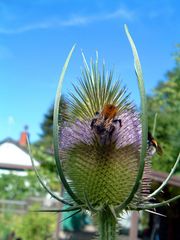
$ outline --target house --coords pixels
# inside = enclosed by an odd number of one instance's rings
[[[26,145],[26,137],[28,133],[27,133],[26,129],[21,133],[19,141],[16,141],[10,138],[7,138],[0,142],[0,174],[3,173],[9,173],[9,171],[10,171],[19,175],[23,175],[24,174],[26,170],[30,170],[32,169],[32,165],[29,153],[28,152]],[[35,159],[35,165],[37,166],[39,165],[37,161]]]
[[[31,159],[26,146],[26,139],[27,133],[26,129],[21,133],[19,141],[16,141],[11,138],[7,138],[0,142],[0,179],[9,174],[13,174],[13,176],[17,176],[22,177],[27,176],[27,170],[33,170]],[[24,211],[26,211],[28,205],[26,201],[19,201],[13,197],[9,199],[0,199],[0,211],[4,211],[7,209],[11,209],[13,205],[14,212],[15,210],[19,213],[24,213]],[[39,167],[39,164],[34,158],[35,165]],[[8,182],[9,186],[13,183]],[[2,193],[1,196],[2,198]]]

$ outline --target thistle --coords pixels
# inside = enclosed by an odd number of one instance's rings
[[[49,192],[51,196],[64,204],[69,206],[64,210],[59,209],[49,210],[52,212],[73,211],[73,214],[83,211],[88,211],[95,217],[99,232],[98,240],[116,240],[117,221],[123,212],[129,210],[148,210],[165,205],[179,198],[180,196],[168,200],[161,203],[152,203],[149,201],[160,192],[174,172],[180,158],[178,157],[175,164],[166,180],[157,190],[150,194],[150,179],[149,175],[150,169],[150,160],[154,153],[154,146],[147,144],[148,131],[146,99],[141,66],[135,45],[130,35],[126,26],[124,27],[133,52],[135,69],[139,87],[141,99],[141,114],[138,113],[133,105],[129,100],[129,95],[126,88],[121,86],[120,81],[114,81],[112,72],[106,73],[104,63],[102,67],[102,72],[99,71],[98,60],[98,54],[95,62],[91,61],[90,67],[89,67],[83,54],[84,69],[78,86],[74,85],[75,93],[70,93],[70,106],[68,120],[65,124],[59,127],[59,107],[61,96],[61,89],[65,73],[72,54],[74,50],[73,46],[67,58],[61,74],[56,97],[54,109],[54,122],[53,126],[55,159],[59,176],[67,192],[72,200],[63,199],[55,194],[45,185],[34,166],[38,178],[43,187]]]

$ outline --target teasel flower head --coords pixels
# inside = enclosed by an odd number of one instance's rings
[[[61,98],[61,88],[65,73],[74,48],[69,53],[61,74],[56,97],[54,109],[54,147],[56,164],[59,175],[64,186],[72,200],[64,199],[56,195],[46,186],[36,170],[37,175],[41,183],[50,194],[59,201],[70,206],[65,210],[53,210],[58,212],[65,211],[90,211],[96,219],[99,230],[99,240],[116,240],[116,233],[117,221],[123,212],[129,210],[145,210],[152,209],[166,204],[180,197],[178,196],[162,203],[150,203],[151,199],[161,191],[174,171],[179,161],[179,156],[166,181],[154,192],[150,194],[150,188],[151,180],[149,174],[151,170],[151,159],[155,151],[155,146],[148,141],[147,112],[145,92],[141,66],[135,45],[130,35],[126,26],[124,27],[133,52],[134,58],[134,63],[141,99],[141,112],[139,113],[129,99],[129,95],[126,89],[119,80],[114,80],[112,72],[106,72],[105,65],[102,65],[102,71],[99,70],[98,59],[98,54],[94,63],[92,60],[89,67],[83,54],[84,69],[78,84],[74,86],[74,92],[70,94],[68,118],[67,122],[59,126],[59,106]]]

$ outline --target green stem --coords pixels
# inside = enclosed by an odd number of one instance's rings
[[[116,229],[117,221],[109,208],[104,208],[103,210],[97,213],[98,215],[98,222],[97,222],[99,230],[99,236],[98,240],[116,240],[117,238],[116,239],[117,234],[116,233]]]

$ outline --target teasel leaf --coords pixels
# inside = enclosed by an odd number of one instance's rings
[[[81,212],[81,210],[77,210],[77,211],[73,213],[69,216],[65,218],[58,222],[61,223],[72,217],[77,214]]]
[[[60,160],[59,155],[59,111],[61,95],[61,91],[64,78],[69,62],[75,47],[75,45],[74,45],[71,50],[66,60],[61,73],[58,85],[57,90],[54,107],[53,124],[53,131],[54,149],[54,153],[57,170],[60,178],[67,192],[73,200],[79,204],[81,204],[83,203],[79,200],[70,187],[65,177],[62,169]]]
[[[152,136],[155,137],[155,132],[157,123],[157,119],[158,113],[155,113],[153,125]]]
[[[172,202],[176,201],[176,200],[180,199],[180,195],[178,195],[168,200],[164,201],[160,203],[155,203],[143,204],[143,205],[138,207],[137,210],[141,210],[150,209],[161,207],[167,205],[168,205]]]
[[[137,52],[136,47],[132,38],[130,34],[126,25],[125,26],[125,31],[132,49],[132,50],[134,57],[134,65],[137,78],[138,82],[139,89],[141,100],[141,115],[142,135],[142,140],[140,158],[139,169],[137,175],[134,186],[133,187],[128,197],[123,204],[121,204],[118,208],[119,212],[120,211],[125,208],[131,202],[134,197],[135,193],[137,192],[141,182],[140,180],[142,179],[144,169],[145,161],[147,146],[147,137],[148,129],[147,110],[147,103],[145,90],[143,76],[140,62],[139,57]]]
[[[42,209],[31,211],[34,212],[50,212],[54,213],[59,212],[69,212],[77,210],[82,210],[80,209],[84,206],[74,206],[64,209]]]
[[[162,191],[162,190],[167,184],[170,178],[171,178],[175,171],[179,163],[180,159],[180,152],[175,163],[169,174],[165,180],[163,182],[154,192],[149,195],[148,195],[147,199],[150,199],[155,196],[160,192]]]

